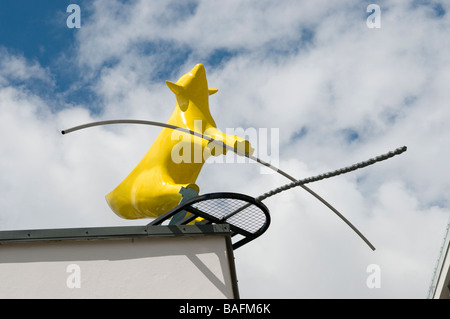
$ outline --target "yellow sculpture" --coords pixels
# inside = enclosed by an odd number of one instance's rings
[[[178,205],[182,197],[180,190],[184,188],[189,188],[199,192],[199,188],[195,183],[203,165],[209,156],[218,156],[226,153],[227,149],[200,137],[180,131],[164,128],[159,135],[147,153],[130,174],[111,192],[105,198],[113,211],[119,216],[126,219],[155,218]],[[205,69],[202,64],[197,64],[190,72],[185,74],[175,83],[166,81],[169,88],[176,96],[176,107],[167,123],[193,131],[210,137],[242,152],[252,154],[253,150],[248,141],[236,136],[227,135],[218,130],[209,110],[209,95],[216,93],[218,89],[208,88]]]

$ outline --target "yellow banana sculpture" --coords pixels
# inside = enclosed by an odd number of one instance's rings
[[[226,153],[227,149],[205,139],[183,132],[164,128],[146,154],[129,175],[112,191],[106,195],[106,199],[111,209],[119,216],[126,219],[155,218],[165,213],[178,205],[182,197],[180,193],[181,188],[193,188],[198,194],[199,188],[195,183],[203,165],[209,156],[218,156]],[[227,135],[218,130],[209,110],[209,95],[216,93],[218,89],[208,88],[205,69],[202,64],[197,64],[192,70],[184,75],[175,83],[166,80],[169,89],[176,95],[176,106],[167,123],[173,125],[191,130],[212,138],[242,152],[253,154],[253,149],[248,141],[236,136]]]

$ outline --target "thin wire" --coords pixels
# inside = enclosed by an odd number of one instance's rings
[[[404,146],[395,150],[378,156],[374,158],[351,165],[337,170],[332,171],[322,174],[296,181],[282,186],[265,193],[255,199],[261,200],[260,201],[286,190],[309,183],[314,182],[333,177],[363,168],[388,159],[400,154],[406,151],[408,147]]]

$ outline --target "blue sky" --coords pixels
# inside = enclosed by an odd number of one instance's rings
[[[66,24],[66,19],[71,14],[66,12],[67,6],[72,3],[82,4],[82,1],[58,1],[54,0],[46,1],[21,0],[17,1],[4,1],[0,13],[0,44],[2,48],[6,48],[9,53],[25,57],[29,61],[34,61],[51,72],[51,76],[54,81],[54,87],[47,87],[47,94],[55,94],[67,92],[72,83],[79,80],[79,70],[73,60],[76,53],[76,35],[78,28],[69,29]],[[93,94],[86,89],[70,94],[70,101],[89,101]],[[88,17],[89,11],[83,9],[83,17]],[[42,89],[39,85],[36,89]]]
[[[68,1],[41,1],[19,0],[17,1],[5,1],[0,12],[0,24],[2,32],[0,34],[0,40],[3,46],[7,47],[23,54],[29,59],[38,59],[43,66],[51,66],[54,58],[59,56],[64,51],[68,51],[73,44],[74,40],[74,32],[66,27],[65,20],[61,19],[58,21],[57,17],[62,18],[66,15],[66,10]]]
[[[2,230],[12,229],[104,226],[146,224],[148,220],[130,222],[118,218],[108,208],[103,197],[126,176],[146,152],[159,132],[154,128],[130,126],[96,128],[62,137],[59,132],[63,129],[95,120],[126,118],[166,121],[175,106],[173,94],[165,85],[165,80],[175,81],[199,62],[205,64],[209,85],[220,90],[210,98],[211,112],[219,128],[275,128],[279,130],[280,168],[301,179],[361,161],[404,145],[408,146],[407,153],[388,162],[347,175],[313,184],[311,188],[327,199],[354,223],[378,248],[374,254],[324,206],[300,190],[286,192],[266,201],[272,215],[271,228],[257,241],[237,252],[238,276],[242,297],[357,297],[380,298],[425,297],[450,211],[450,177],[445,169],[450,161],[449,94],[450,7],[445,1],[377,1],[381,9],[381,29],[369,29],[366,24],[368,1],[347,0],[339,1],[258,0],[252,1],[130,1],[108,0],[84,1],[45,1],[17,0],[0,3],[0,195],[0,224]],[[233,191],[255,196],[288,182],[279,176],[260,174],[258,164],[206,164],[198,180],[202,192]],[[382,289],[368,289],[365,283],[367,264],[379,264],[383,274]],[[81,9],[81,29],[67,29],[67,5],[77,3]]]
[[[77,52],[79,44],[77,42],[77,33],[81,31],[76,28],[67,28],[66,19],[71,13],[66,13],[67,5],[74,3],[80,6],[83,25],[92,23],[91,19],[92,5],[91,1],[60,1],[56,0],[44,1],[20,0],[18,1],[8,1],[3,4],[0,13],[0,26],[2,31],[0,35],[0,45],[11,53],[24,56],[27,60],[36,61],[44,68],[49,69],[56,85],[52,88],[51,94],[65,94],[66,102],[84,104],[95,113],[101,111],[95,104],[99,102],[91,85],[98,75],[97,69],[93,77],[85,78],[79,75],[84,71],[77,63]],[[141,55],[159,55],[165,57],[164,62],[159,65],[155,72],[149,75],[151,81],[163,81],[173,75],[174,71],[184,64],[191,54],[199,54],[186,45],[181,51],[177,43],[163,39],[152,41],[144,41],[135,44],[134,49]],[[200,57],[207,67],[215,67],[239,53],[239,51],[218,47],[210,55]],[[169,3],[170,18],[176,18],[188,16],[194,13],[197,6],[195,1]],[[119,62],[115,56],[102,62],[104,66],[112,66]],[[76,92],[70,89],[74,83],[77,87]],[[165,18],[161,16],[161,23],[166,23]],[[118,2],[124,4],[128,2]]]

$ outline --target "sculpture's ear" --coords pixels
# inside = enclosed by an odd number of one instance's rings
[[[214,88],[209,88],[208,91],[209,95],[212,95],[218,92],[218,89]]]
[[[176,96],[177,103],[183,113],[187,110],[189,103],[188,99],[185,98],[182,93],[184,92],[184,87],[178,84],[174,83],[170,81],[166,81],[166,83],[169,88]]]
[[[177,84],[170,81],[166,81],[166,83],[169,88],[174,94],[178,96],[179,95],[184,91],[184,88],[181,86]]]

